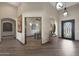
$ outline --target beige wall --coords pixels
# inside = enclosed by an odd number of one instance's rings
[[[45,43],[49,41],[49,37],[48,39],[49,35],[49,32],[51,28],[50,25],[51,27],[51,20],[50,22],[51,18],[54,22],[55,19],[56,23],[58,21],[58,17],[56,9],[51,6],[51,5],[47,3],[47,4],[44,5],[44,13],[43,17],[44,15],[42,22],[42,26],[43,24],[42,29],[42,43]],[[57,31],[57,30],[56,29],[56,31]]]
[[[42,17],[42,43],[45,43],[49,41],[48,36],[49,36],[50,26],[50,22],[51,24],[50,20],[52,16],[52,19],[56,20],[57,22],[58,18],[58,17],[56,9],[52,7],[49,3],[38,3],[32,2],[34,3],[24,3],[19,6],[18,11],[18,15],[17,13],[18,17],[21,13],[23,17],[23,19],[22,17],[23,21],[22,27],[23,25],[22,29],[22,33],[18,33],[17,31],[17,39],[23,43],[25,43],[25,25],[23,24],[25,24],[24,20],[25,18],[24,17]],[[51,17],[50,18],[50,16],[51,16]]]
[[[0,3],[0,19],[5,18],[10,18],[15,19],[17,15],[17,8],[12,6],[5,3]]]
[[[61,37],[61,21],[64,20],[68,20],[75,19],[75,40],[79,40],[79,35],[78,37],[79,33],[79,4],[72,6],[67,8],[68,12],[68,16],[66,17],[63,16],[63,10],[59,11],[59,18],[60,16],[59,23],[59,37]]]
[[[6,18],[11,18],[15,20],[16,20],[17,10],[18,9],[14,7],[5,3],[0,3],[0,41],[1,39],[1,19]]]

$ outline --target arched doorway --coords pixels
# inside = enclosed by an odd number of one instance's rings
[[[16,21],[14,19],[8,18],[4,18],[2,19],[1,20],[1,38],[4,39],[8,39],[6,38],[10,39],[9,38],[11,39],[16,37]]]

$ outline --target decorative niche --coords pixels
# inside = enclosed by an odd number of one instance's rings
[[[12,23],[6,22],[7,23],[3,23],[3,32],[12,32]]]

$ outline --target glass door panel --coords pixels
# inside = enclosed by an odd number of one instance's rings
[[[65,20],[67,21],[62,21],[62,38],[74,40],[75,38],[75,21],[73,20]]]
[[[68,38],[72,38],[72,22],[68,22],[64,23],[64,27],[63,25],[64,31],[64,37]]]

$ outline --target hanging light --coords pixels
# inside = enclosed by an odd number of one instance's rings
[[[57,2],[56,5],[57,10],[59,10],[63,8],[63,3],[61,2]]]
[[[66,16],[68,15],[68,12],[66,7],[65,6],[63,15]]]

